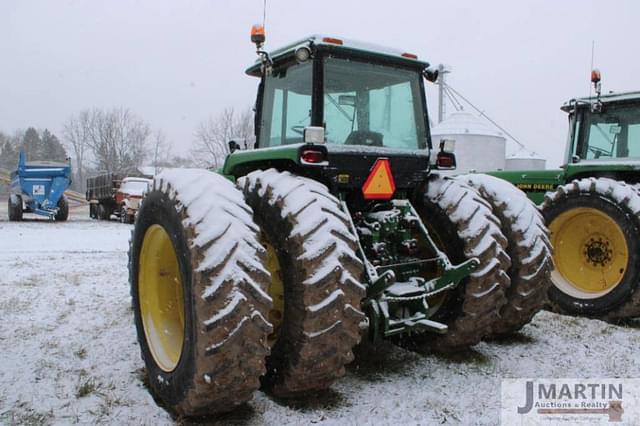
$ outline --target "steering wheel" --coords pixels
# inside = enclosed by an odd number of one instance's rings
[[[605,149],[593,146],[589,146],[587,150],[594,153],[594,158],[597,159],[601,157],[602,156],[606,156],[610,157],[611,153]]]

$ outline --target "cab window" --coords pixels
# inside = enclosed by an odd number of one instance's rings
[[[302,142],[304,128],[310,125],[312,98],[312,67],[311,62],[292,66],[284,70],[276,70],[269,76],[265,77],[259,140],[260,147],[269,147]]]
[[[580,157],[589,160],[620,158],[640,158],[640,109],[622,106],[605,106],[605,110],[600,113],[585,112],[585,122],[582,130],[584,134],[581,148]]]

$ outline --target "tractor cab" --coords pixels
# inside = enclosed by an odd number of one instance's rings
[[[256,104],[255,129],[257,151],[235,152],[229,156],[224,168],[225,175],[241,176],[247,167],[254,168],[257,161],[261,166],[293,171],[318,179],[337,192],[347,192],[361,188],[377,160],[381,158],[387,159],[398,190],[414,188],[425,181],[430,169],[431,142],[423,80],[435,81],[438,73],[429,69],[429,63],[418,60],[416,55],[396,50],[329,36],[313,35],[269,53],[262,50],[263,36],[254,28],[252,39],[257,44],[259,59],[246,71],[248,75],[260,78]],[[443,148],[437,157],[438,168],[449,169],[455,166],[455,157]]]
[[[592,177],[603,177],[621,180],[631,184],[640,182],[638,175],[640,168],[640,91],[600,94],[600,71],[594,70],[591,76],[595,91],[595,96],[576,98],[570,100],[561,106],[561,110],[568,114],[569,122],[569,129],[563,165],[556,169],[534,170],[519,170],[493,171],[491,175],[507,180],[525,192],[534,203],[542,205],[546,193],[555,190],[558,186],[576,179]]]
[[[564,105],[562,109],[570,115],[570,136],[567,154],[570,166],[585,165],[589,164],[593,166],[604,162],[630,162],[640,163],[640,111],[638,107],[640,100],[640,92],[630,92],[603,95],[602,97],[573,100]]]
[[[309,126],[325,128],[326,143],[333,145],[354,145],[406,150],[427,149],[430,145],[423,81],[423,73],[430,64],[418,60],[415,55],[383,48],[376,48],[352,41],[322,36],[311,36],[274,52],[248,69],[247,74],[262,78],[258,95],[257,128],[257,146],[263,148],[304,142],[304,129]]]

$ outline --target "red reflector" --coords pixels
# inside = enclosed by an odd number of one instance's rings
[[[450,168],[454,167],[454,161],[452,157],[450,156],[442,155],[438,154],[436,160],[436,166],[439,168]]]
[[[325,161],[324,154],[322,151],[310,150],[304,150],[301,154],[301,160],[306,163],[310,163],[315,164],[321,163]]]
[[[414,54],[404,52],[406,53],[402,53],[401,56],[406,58],[418,60],[418,56]]]
[[[325,37],[321,40],[325,43],[329,43],[339,45],[343,45],[343,41],[340,39],[328,37]]]

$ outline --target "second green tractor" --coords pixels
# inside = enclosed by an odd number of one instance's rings
[[[600,72],[594,71],[592,75],[596,96],[570,100],[561,107],[569,117],[569,132],[564,165],[556,170],[529,170],[496,172],[491,174],[508,181],[522,189],[540,207],[551,233],[555,264],[549,296],[551,306],[556,312],[592,317],[614,322],[640,316],[640,92],[612,93],[600,96]]]

